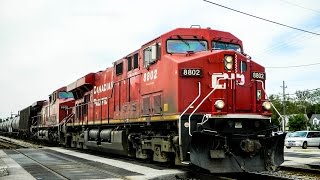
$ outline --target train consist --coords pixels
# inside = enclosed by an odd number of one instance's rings
[[[90,73],[78,79],[67,86],[59,88],[50,95],[48,100],[40,100],[20,111],[19,116],[0,124],[1,131],[13,133],[26,137],[58,143],[76,148],[97,150],[161,162],[172,162],[176,164],[191,164],[208,170],[212,173],[274,170],[283,162],[284,135],[272,136],[272,130],[277,128],[271,124],[271,105],[266,98],[265,89],[265,80],[266,76],[264,67],[253,61],[244,51],[242,41],[230,33],[206,28],[178,28],[164,34],[141,46],[141,48],[114,62],[113,66],[95,73]]]

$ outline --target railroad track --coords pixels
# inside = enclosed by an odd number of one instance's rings
[[[248,172],[238,173],[233,173],[213,174],[209,174],[211,173],[189,171],[190,175],[190,176],[187,177],[194,180],[210,180],[208,179],[217,180],[227,180],[225,179],[232,180],[246,180],[250,179],[269,180],[291,180],[291,178],[286,177],[282,177],[275,175],[271,174],[259,173]],[[177,180],[183,179],[184,178],[177,177]]]
[[[218,180],[227,180],[225,179],[232,180],[246,180],[250,179],[269,180],[297,180],[295,179],[302,180],[306,179],[311,180],[319,180],[320,174],[320,165],[310,165],[309,164],[310,168],[303,168],[295,167],[281,166],[278,171],[272,172],[264,171],[266,172],[252,172],[234,173],[230,173],[212,174],[206,171],[202,170],[198,168],[196,169],[193,167],[181,168],[187,172],[188,172],[187,176],[182,177],[176,176],[176,180],[182,180],[186,179],[185,177],[188,179],[197,180],[207,180],[211,179]]]
[[[22,155],[28,162],[28,160],[34,162],[32,163],[35,170],[36,168],[40,176],[43,176],[41,175],[42,173],[44,178],[49,176],[51,178],[64,180],[68,180],[69,178],[58,172],[47,166],[43,163],[42,163],[35,159],[17,150],[11,150],[13,151],[17,154]],[[37,177],[36,179],[38,179]]]
[[[320,175],[320,170],[315,168],[305,168],[289,166],[281,166],[278,171],[272,172],[251,173],[246,173],[240,176],[238,174],[236,179],[257,179],[261,180],[266,179],[270,179],[277,180],[275,179],[284,180],[289,180],[295,179],[302,180],[306,179],[311,180],[318,180]]]
[[[295,177],[301,177],[303,179],[319,179],[320,175],[320,165],[306,165],[306,167],[302,167],[286,166],[281,166],[280,168],[280,172],[284,172],[282,173]]]
[[[238,173],[212,174],[208,172],[193,166],[189,167],[183,167],[179,166],[179,167],[171,165],[144,161],[122,156],[114,156],[110,157],[110,154],[107,154],[94,151],[89,151],[77,150],[71,149],[74,151],[95,155],[106,158],[111,158],[117,160],[138,164],[154,168],[160,169],[173,168],[177,168],[181,170],[186,172],[186,175],[177,175],[175,180],[181,180],[190,179],[194,180],[225,179],[242,179],[246,180],[248,179],[271,180],[276,180],[309,179],[309,180],[316,179],[320,179],[316,177],[320,175],[312,175],[318,173],[312,169],[307,169],[307,170],[299,168],[281,167],[279,171],[273,172],[264,172],[258,173],[254,172],[244,173]],[[291,173],[294,169],[297,173]]]
[[[4,149],[8,149],[12,148],[12,149],[29,148],[41,148],[44,146],[40,144],[35,144],[35,143],[31,141],[23,140],[15,138],[10,138],[5,136],[1,136],[0,134],[0,148],[2,147]]]
[[[117,169],[114,171],[115,168],[104,164],[80,158],[75,157],[67,154],[63,154],[49,149],[11,149],[9,150],[4,150],[7,154],[19,164],[28,172],[37,179],[51,179],[65,180],[66,179],[103,179],[110,178],[123,179],[127,179],[126,176],[138,176],[142,174],[132,172],[122,169]]]
[[[308,168],[295,167],[291,166],[282,166],[281,165],[280,170],[284,171],[293,172],[298,172],[307,173],[311,174],[320,175],[320,165],[306,165],[310,167]]]
[[[106,177],[110,178],[126,179],[126,173],[123,174],[124,170],[118,171],[120,173],[116,173],[106,165],[101,163],[95,165],[86,160],[69,155],[58,153],[52,150],[44,149],[26,149],[26,146],[19,145],[7,139],[0,139],[0,148],[5,147],[6,148],[5,152],[15,160],[22,166],[26,165],[24,168],[32,175],[38,178],[45,178],[50,174],[50,177],[55,177],[55,179],[92,179],[80,174],[90,174],[97,179]],[[301,168],[286,166],[280,167],[279,171],[273,173],[267,172],[257,173],[211,174],[205,171],[199,169],[195,169],[192,166],[187,168],[185,167],[170,166],[157,163],[147,163],[144,161],[137,161],[136,159],[120,156],[112,156],[112,159],[124,161],[151,167],[157,169],[178,168],[186,172],[186,176],[176,176],[176,180],[189,179],[197,180],[206,179],[257,179],[262,180],[267,179],[276,180],[299,179],[318,179],[320,172],[320,167],[315,165],[310,165],[310,168]],[[85,151],[85,153],[97,155],[110,158],[110,156],[103,153],[91,152]],[[78,175],[72,175],[72,171],[76,171]],[[72,149],[72,150],[82,152],[81,150],[76,150]],[[43,159],[44,156],[49,157]],[[68,173],[65,169],[67,169]]]
[[[319,170],[302,168],[291,167],[287,167],[283,168],[282,166],[282,169],[278,171],[274,172],[252,172],[236,173],[216,174],[212,174],[201,172],[195,172],[189,171],[193,175],[187,176],[191,179],[198,180],[216,179],[241,180],[255,179],[264,180],[297,180],[295,179],[302,180],[306,179],[311,180],[319,180]],[[184,179],[178,177],[177,176],[177,180]]]
[[[6,139],[0,138],[0,149],[16,149],[23,148],[27,148],[29,147],[19,144],[18,144],[10,140]]]

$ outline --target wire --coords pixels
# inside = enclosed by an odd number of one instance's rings
[[[295,6],[308,10],[318,13],[320,13],[320,11],[318,10],[313,9],[302,6],[298,4],[293,3],[288,1],[283,0],[279,0],[288,4],[290,4],[294,6]]]
[[[308,90],[309,89],[305,90],[296,90],[297,93],[298,91],[301,92],[309,92],[316,91],[320,90],[320,88],[314,88],[316,89],[312,89]],[[288,96],[296,95],[296,93],[292,93],[290,94],[285,94]]]
[[[218,6],[222,7],[226,9],[234,11],[245,15],[249,16],[265,21],[276,24],[282,26],[286,27],[300,31],[308,33],[315,35],[320,35],[319,33],[317,33],[310,31],[298,28],[284,24],[273,21],[263,18],[250,14],[234,9],[218,4],[207,0],[202,0],[205,2]]]
[[[309,89],[305,90],[296,90],[299,91],[307,91],[308,92],[320,90],[320,88],[316,88],[312,89],[308,90]]]
[[[302,41],[304,41],[308,40],[314,36],[315,35],[305,34],[301,34],[301,32],[298,33],[298,34],[290,36],[288,36],[288,38],[281,42],[279,42],[275,45],[272,46],[268,48],[263,49],[259,51],[255,54],[255,57],[261,58],[268,55],[273,54],[280,50],[284,48],[291,47],[293,47],[301,44]],[[320,25],[313,28],[311,29],[313,30],[320,31]],[[267,53],[269,54],[266,54]]]
[[[301,65],[287,66],[272,67],[264,67],[267,68],[294,68],[303,67],[315,65],[320,65],[320,63],[314,63],[310,64],[305,64]]]

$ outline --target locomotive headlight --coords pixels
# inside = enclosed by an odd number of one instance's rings
[[[231,63],[226,63],[226,65],[225,65],[227,70],[232,70],[233,66]]]
[[[262,105],[262,107],[266,110],[270,110],[271,108],[271,103],[267,101],[265,101]]]
[[[225,57],[225,61],[228,63],[232,63],[233,61],[233,57],[228,55],[226,56]]]
[[[225,69],[230,70],[234,69],[233,68],[233,56],[227,55],[225,57]]]
[[[220,109],[224,108],[225,104],[223,100],[217,100],[214,105],[216,109],[222,110]]]

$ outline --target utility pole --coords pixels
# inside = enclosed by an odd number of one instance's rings
[[[285,125],[286,123],[285,120],[286,122],[285,117],[285,112],[286,114],[285,109],[286,111],[285,106],[285,98],[286,100],[285,88],[287,88],[287,86],[285,86],[285,81],[283,81],[283,85],[279,87],[282,87],[283,89],[283,117],[282,128],[284,133],[285,131]]]

